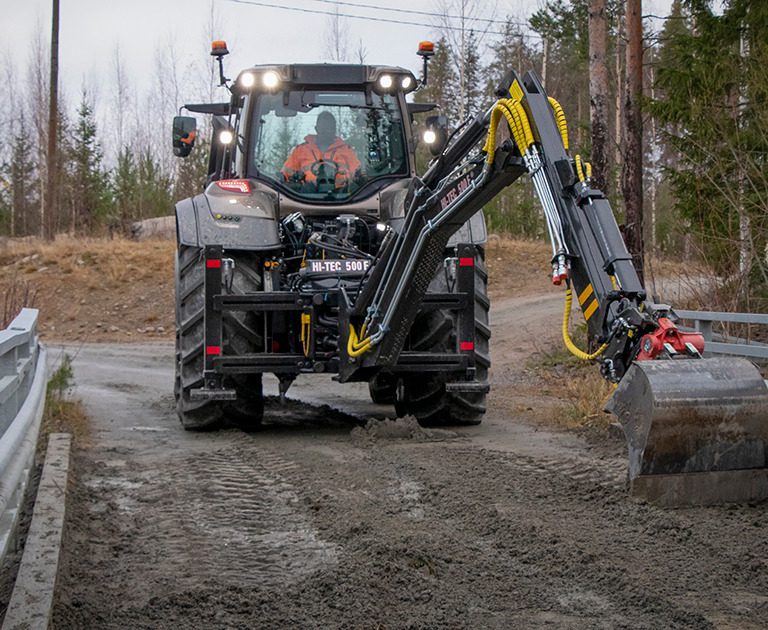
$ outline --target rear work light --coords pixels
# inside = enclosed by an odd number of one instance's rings
[[[227,180],[220,180],[215,182],[218,187],[226,192],[246,194],[250,194],[252,190],[251,184],[248,180],[236,179],[229,179]]]

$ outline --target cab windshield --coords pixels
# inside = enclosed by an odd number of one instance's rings
[[[315,201],[345,201],[370,182],[383,177],[408,174],[403,124],[395,96],[370,94],[368,101],[363,91],[287,91],[260,95],[254,109],[251,161],[252,168],[261,177],[270,179],[301,197]]]

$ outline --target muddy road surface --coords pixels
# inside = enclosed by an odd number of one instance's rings
[[[494,308],[493,373],[489,412],[480,427],[427,431],[410,422],[367,421],[392,415],[392,409],[369,403],[366,386],[341,386],[320,375],[297,381],[285,406],[270,397],[265,428],[254,435],[232,429],[200,434],[183,432],[172,408],[172,347],[167,344],[72,346],[77,390],[91,418],[90,436],[74,452],[74,475],[55,623],[57,628],[726,628],[768,627],[768,508],[765,504],[703,509],[663,510],[628,499],[625,489],[623,443],[607,436],[557,430],[531,418],[533,410],[558,409],[524,368],[532,346],[557,334],[561,295],[498,300]],[[268,380],[267,392],[276,392],[276,382]]]

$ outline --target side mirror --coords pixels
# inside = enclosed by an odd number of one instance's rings
[[[448,141],[447,120],[446,116],[431,116],[426,119],[426,127],[422,137],[424,141],[428,146],[430,151],[433,156],[437,156],[441,154],[445,147]]]
[[[188,116],[175,116],[173,120],[172,140],[174,155],[184,158],[190,154],[194,145],[196,134],[196,118]]]

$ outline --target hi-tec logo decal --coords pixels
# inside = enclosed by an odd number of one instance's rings
[[[309,261],[310,265],[310,271],[313,273],[353,273],[366,271],[370,265],[370,261],[366,259],[346,259],[344,260],[313,260]]]
[[[443,210],[449,205],[463,192],[470,186],[472,179],[471,174],[467,174],[454,185],[440,200],[441,206]]]

